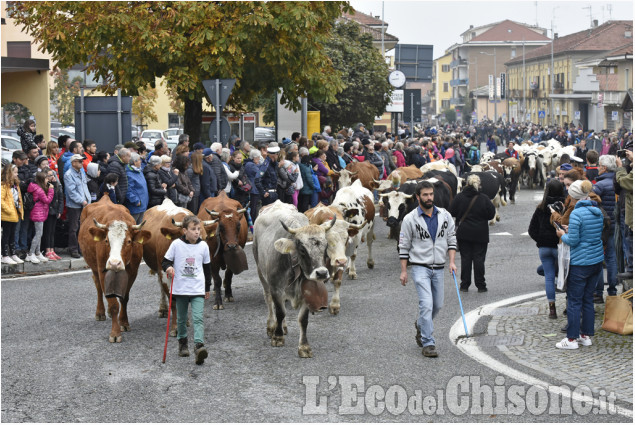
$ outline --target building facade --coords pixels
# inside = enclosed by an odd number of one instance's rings
[[[586,129],[607,129],[624,124],[624,115],[618,108],[625,99],[628,89],[632,89],[632,21],[609,21],[599,26],[595,20],[594,27],[562,37],[555,36],[553,42],[511,60],[506,63],[508,77],[510,117],[518,121],[530,121],[545,124],[563,125],[569,123],[580,124]],[[618,111],[617,120],[613,111]]]
[[[434,109],[431,113],[433,115],[438,115],[443,111],[450,108],[450,101],[452,96],[452,92],[450,84],[452,79],[452,73],[450,68],[450,64],[452,60],[452,55],[448,53],[434,60],[433,67],[433,83],[431,91],[431,103]]]

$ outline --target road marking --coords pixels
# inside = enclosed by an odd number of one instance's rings
[[[582,396],[574,393],[566,394],[560,387],[542,380],[513,368],[495,359],[484,352],[479,346],[466,344],[462,343],[465,339],[458,340],[459,337],[464,335],[464,330],[462,318],[459,318],[454,324],[451,329],[449,335],[450,340],[465,354],[485,366],[495,371],[518,381],[531,385],[539,386],[554,394],[564,397],[568,397],[584,403],[592,403],[596,406],[600,405],[600,400],[592,397]],[[490,315],[493,310],[500,307],[539,297],[544,295],[544,290],[506,299],[493,303],[482,306],[465,314],[465,319],[467,326],[469,335],[473,334],[474,328],[476,323],[480,317]],[[616,414],[633,418],[633,411],[617,406],[616,407]]]
[[[525,232],[520,235],[522,236],[528,236],[528,232]]]
[[[90,268],[85,270],[74,271],[55,273],[44,273],[39,275],[27,276],[12,278],[2,278],[2,281],[15,281],[19,280],[38,279],[56,276],[64,276],[77,274],[91,272],[93,271]]]
[[[506,232],[500,232],[498,233],[492,233],[489,235],[494,236],[514,236],[510,233]]]

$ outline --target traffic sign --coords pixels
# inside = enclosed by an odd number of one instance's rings
[[[230,137],[230,125],[226,117],[221,117],[220,122],[220,138],[217,138],[217,124],[215,119],[210,123],[209,134],[209,138],[211,143],[218,142],[224,144],[226,144]]]
[[[538,113],[538,118],[542,119],[545,118],[546,114],[545,116],[545,111],[543,110],[539,110]]]
[[[219,79],[219,88],[218,99],[219,105],[216,105],[217,100],[216,87],[217,87],[216,82],[218,80],[203,80],[202,84],[203,84],[205,90],[208,95],[210,103],[216,108],[222,111],[224,108],[234,86],[236,81],[235,79]]]

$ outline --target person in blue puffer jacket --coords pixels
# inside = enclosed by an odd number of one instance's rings
[[[605,255],[605,259],[607,274],[607,280],[608,285],[607,294],[612,297],[617,294],[616,286],[617,284],[617,261],[614,238],[615,224],[614,212],[616,201],[614,183],[615,172],[617,167],[616,162],[616,157],[612,155],[604,155],[599,158],[598,167],[598,175],[596,178],[596,182],[593,187],[593,192],[597,194],[602,200],[602,206],[611,220],[610,236],[606,244]],[[605,280],[602,272],[596,286],[594,302],[599,303],[603,303],[603,296]]]
[[[578,180],[569,187],[569,195],[573,198],[578,200],[573,211],[570,216],[568,228],[564,230],[558,229],[556,233],[560,237],[562,242],[570,246],[570,265],[567,283],[567,316],[568,322],[567,337],[555,345],[560,349],[577,349],[579,345],[588,346],[593,345],[590,336],[594,336],[594,310],[593,297],[597,281],[602,273],[602,264],[604,260],[603,245],[601,239],[604,221],[602,212],[595,201],[588,199],[592,188],[591,182]],[[582,323],[580,326],[580,316],[582,316]]]
[[[142,161],[140,155],[136,153],[132,153],[130,158],[129,163],[126,167],[126,172],[128,179],[128,189],[126,193],[126,197],[124,204],[129,210],[136,223],[139,224],[143,221],[143,217],[148,205],[149,197],[147,185],[143,172],[141,170],[141,163]]]

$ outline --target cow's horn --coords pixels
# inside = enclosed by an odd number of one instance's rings
[[[295,234],[297,229],[291,229],[286,226],[282,221],[281,219],[280,222],[283,227],[287,232],[291,234]]]
[[[247,202],[246,206],[245,207],[245,208],[238,210],[237,213],[240,214],[245,213],[249,207],[250,203],[251,202]]]
[[[357,172],[350,172],[351,177],[352,176],[355,176],[359,173]]]
[[[215,224],[215,223],[219,221],[217,220],[205,220],[207,221],[202,221],[203,226],[207,226]]]
[[[353,223],[349,223],[349,229],[360,230],[367,224],[367,220],[363,220],[365,221],[362,224],[358,225]]]
[[[100,223],[94,218],[93,219],[94,222],[96,227],[102,229],[107,229],[107,226]]]
[[[415,195],[410,194],[412,195],[404,195],[404,198],[409,199],[410,199]]]
[[[137,225],[135,225],[131,226],[131,229],[134,230],[140,230],[144,225],[146,221],[145,219],[143,222]]]
[[[373,181],[377,184],[381,184],[382,182],[381,180],[377,180],[373,178]]]
[[[219,215],[219,213],[218,212],[210,211],[209,209],[205,208],[206,212],[212,217],[218,217]]]
[[[182,227],[183,223],[182,221],[178,222],[175,221],[173,217],[172,220],[172,224],[176,227]]]
[[[379,194],[380,197],[386,197],[390,195],[391,194],[384,193]]]
[[[334,216],[330,222],[328,226],[325,230],[325,231],[329,231],[334,225],[336,221],[336,216]]]

